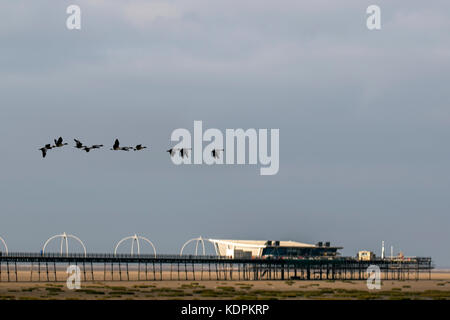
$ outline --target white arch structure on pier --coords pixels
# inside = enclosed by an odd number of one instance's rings
[[[148,238],[134,234],[134,235],[126,237],[120,240],[116,245],[114,251],[114,256],[115,254],[116,256],[118,247],[124,242],[128,240],[132,240],[131,247],[131,255],[135,254],[134,253],[134,243],[136,242],[137,251],[137,255],[140,255],[140,241],[138,240],[143,240],[148,243],[152,247],[154,254],[155,258],[156,256],[156,249],[154,245]]]
[[[42,251],[43,255],[45,252],[46,247],[53,239],[60,238],[61,238],[60,247],[60,254],[63,255],[63,247],[65,243],[65,248],[66,256],[68,255],[69,251],[68,239],[71,238],[76,240],[80,243],[83,248],[85,257],[87,254],[86,246],[84,244],[81,239],[76,236],[71,234],[67,234],[64,232],[65,233],[55,235],[49,238],[44,244]]]
[[[199,245],[200,243],[202,247],[202,254],[204,255],[206,254],[205,245],[205,241],[206,241],[213,243],[208,239],[201,237],[203,236],[198,236],[200,237],[190,239],[184,243],[180,251],[180,257],[183,253],[183,251],[188,244],[195,241],[196,242],[195,247],[195,255],[198,255],[198,251]],[[218,253],[216,248],[214,245],[215,252],[216,250],[216,256]]]
[[[0,240],[5,248],[5,252],[7,256],[8,254],[8,248],[6,243],[4,239],[0,236]]]

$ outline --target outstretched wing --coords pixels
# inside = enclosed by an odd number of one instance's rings
[[[186,157],[189,157],[188,153],[188,149],[183,148],[181,149],[180,150],[180,155],[183,159],[186,155]]]
[[[73,140],[76,142],[76,146],[78,147],[82,147],[82,144],[79,140],[75,139]]]

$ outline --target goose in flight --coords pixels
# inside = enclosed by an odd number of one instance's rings
[[[93,149],[98,149],[104,146],[102,145],[92,145],[91,147],[85,146],[83,148],[84,151],[88,152]]]
[[[169,153],[171,157],[173,157],[178,149],[172,148],[168,150],[167,151],[165,151]]]
[[[190,148],[181,148],[180,150],[179,148],[180,154],[180,155],[183,159],[185,157],[183,156],[189,157],[188,152],[188,150],[192,149]]]
[[[47,153],[47,150],[50,150],[54,147],[50,145],[52,144],[46,144],[45,146],[39,149],[42,153],[42,157],[45,158]]]
[[[42,157],[45,158],[47,153],[47,149],[48,148],[44,147],[39,149],[42,153]]]
[[[213,157],[214,158],[218,159],[219,157],[219,155],[220,151],[224,151],[224,149],[213,149],[211,152],[211,153]]]
[[[67,143],[63,143],[63,139],[64,138],[60,137],[56,140],[57,139],[54,139],[55,145],[55,147],[61,147],[65,145],[67,145]]]
[[[133,148],[135,152],[136,151],[139,151],[144,149],[148,147],[144,146],[142,146],[142,144],[137,144],[139,145],[135,145],[137,146]]]
[[[110,150],[119,150],[128,151],[132,148],[130,147],[120,147],[120,143],[118,139],[116,139],[114,143],[113,148]]]
[[[116,139],[113,146],[111,150],[120,150],[120,143],[118,139]]]
[[[79,140],[75,139],[74,140],[76,144],[75,147],[79,149],[82,149],[84,146]]]

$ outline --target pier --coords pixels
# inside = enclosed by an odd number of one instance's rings
[[[380,268],[382,280],[410,280],[431,279],[432,261],[430,257],[415,257],[402,260],[398,259],[382,259],[363,261],[353,257],[337,257],[330,259],[235,259],[213,255],[191,255],[141,254],[63,253],[34,253],[12,252],[6,254],[0,252],[0,282],[57,282],[66,281],[68,276],[66,272],[68,266],[75,265],[79,267],[82,281],[156,281],[171,280],[182,281],[213,280],[222,281],[235,280],[239,281],[250,280],[254,281],[261,280],[365,280],[371,275],[367,273],[368,266],[376,266]]]

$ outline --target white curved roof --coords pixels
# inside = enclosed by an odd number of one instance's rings
[[[210,241],[214,243],[227,245],[231,245],[235,246],[244,247],[263,248],[267,246],[266,244],[268,240],[242,240],[222,239],[207,239]],[[282,247],[316,247],[315,245],[298,242],[289,240],[290,241],[279,241],[279,246]],[[275,241],[272,241],[273,246]]]

